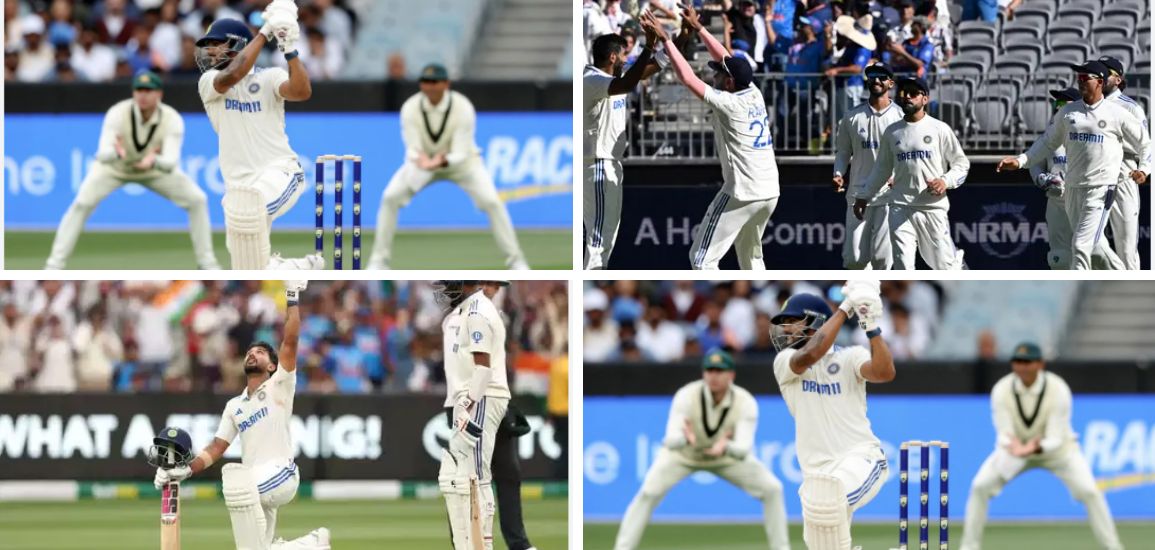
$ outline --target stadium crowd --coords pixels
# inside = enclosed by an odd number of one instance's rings
[[[270,0],[4,0],[5,80],[25,82],[105,82],[130,78],[138,71],[148,69],[174,78],[195,79],[200,74],[195,61],[195,42],[215,20],[225,18],[247,21],[254,35],[262,23],[261,13]],[[356,28],[356,6],[369,0],[304,0],[298,2],[302,40],[297,50],[313,80],[335,79],[345,64]],[[286,65],[281,55],[273,55],[277,48],[270,43],[262,53],[257,66]]]
[[[740,357],[769,359],[775,352],[771,339],[770,322],[785,300],[793,294],[808,293],[824,297],[835,309],[841,300],[842,281],[640,281],[622,280],[589,282],[584,293],[583,359],[585,363],[620,362],[673,362],[700,357],[711,348],[722,347]],[[882,281],[882,295],[886,313],[879,324],[896,360],[922,357],[938,328],[944,298],[943,289],[932,282],[914,281]],[[868,344],[865,334],[853,323],[845,325],[837,343]]]
[[[0,293],[0,392],[206,392],[239,393],[244,383],[243,356],[250,343],[260,340],[279,346],[285,311],[283,283],[276,281],[2,281]],[[428,282],[313,281],[302,297],[297,391],[315,393],[445,392],[441,322],[444,316]],[[514,393],[546,397],[548,393],[567,392],[567,294],[565,282],[519,281],[496,296],[508,322],[508,371]]]

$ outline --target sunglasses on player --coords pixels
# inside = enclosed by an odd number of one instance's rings
[[[1102,77],[1098,75],[1083,74],[1079,74],[1076,79],[1080,82],[1087,82],[1091,80],[1102,80]]]

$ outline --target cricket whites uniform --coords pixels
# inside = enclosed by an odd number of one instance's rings
[[[700,379],[684,386],[675,394],[668,419],[663,445],[646,475],[641,488],[626,510],[615,544],[615,550],[631,550],[637,547],[653,511],[671,488],[686,477],[698,471],[710,472],[728,481],[762,502],[764,510],[764,525],[772,549],[788,549],[789,545],[782,483],[754,456],[753,447],[758,418],[758,404],[747,390],[732,384],[726,396],[716,405],[707,384]],[[703,453],[725,434],[732,434],[727,450],[721,457],[713,458]],[[690,447],[682,430],[688,419],[697,441]]]
[[[790,367],[790,359],[798,350],[785,349],[774,358],[774,374],[784,399],[795,420],[797,457],[803,473],[821,473],[839,478],[845,490],[850,514],[873,499],[888,478],[888,467],[879,439],[873,434],[866,412],[866,380],[861,376],[860,368],[871,360],[870,351],[860,346],[844,347],[834,346],[825,356],[801,374],[795,374]]]
[[[296,373],[279,368],[251,395],[246,387],[240,395],[229,400],[225,408],[215,437],[231,443],[239,434],[242,446],[242,464],[250,469],[259,494],[260,504],[265,516],[265,544],[270,544],[274,537],[278,508],[294,499],[299,483],[299,472],[293,460],[293,447],[290,435],[290,428],[296,384]]]
[[[1044,369],[1031,387],[1025,386],[1017,375],[1010,373],[996,383],[991,393],[992,416],[997,436],[995,449],[983,463],[973,480],[967,504],[961,550],[979,550],[982,546],[982,532],[985,526],[990,499],[998,495],[1006,484],[1022,473],[1035,468],[1044,468],[1057,476],[1075,499],[1083,503],[1086,508],[1093,533],[1101,548],[1115,550],[1122,549],[1106,499],[1097,486],[1091,468],[1082,453],[1071,424],[1072,394],[1064,379]],[[1012,436],[1024,443],[1038,437],[1043,451],[1026,458],[1015,457],[1009,450]]]
[[[902,109],[893,101],[881,111],[877,111],[867,102],[853,108],[839,123],[834,168],[834,176],[843,176],[847,202],[846,225],[846,238],[843,244],[843,264],[846,269],[890,269],[892,258],[887,220],[887,189],[883,188],[877,195],[867,199],[870,205],[866,209],[863,221],[853,214],[854,197],[860,194],[874,165],[883,133],[888,126],[903,119]]]
[[[583,222],[585,230],[585,269],[606,269],[619,231],[622,200],[622,160],[626,145],[626,128],[628,113],[627,94],[609,96],[608,89],[615,77],[589,64],[583,74],[584,99],[583,148],[584,185],[583,190]]]
[[[1066,104],[1058,113],[1041,138],[1025,153],[1016,157],[1020,167],[1028,167],[1044,162],[1059,146],[1065,146],[1067,169],[1064,187],[1065,204],[1072,228],[1072,245],[1071,268],[1078,270],[1092,269],[1092,252],[1099,243],[1114,201],[1124,158],[1124,145],[1134,151],[1148,151],[1150,139],[1141,121],[1113,100],[1102,99],[1094,105],[1088,105],[1082,100]],[[1139,169],[1149,174],[1151,170],[1151,160],[1149,156],[1138,163]]]
[[[933,270],[955,270],[963,268],[963,253],[955,247],[950,231],[948,194],[932,195],[927,185],[929,181],[940,178],[945,181],[947,190],[956,189],[965,182],[970,165],[954,132],[946,123],[927,115],[917,122],[899,121],[886,129],[882,136],[875,165],[865,185],[857,191],[856,199],[871,201],[878,195],[889,178],[893,176],[893,188],[881,200],[888,201],[888,220],[894,269],[915,270],[915,250]]]
[[[1150,143],[1150,130],[1146,114],[1141,106],[1133,99],[1123,94],[1121,90],[1116,89],[1106,100],[1115,102],[1129,112],[1140,121],[1142,131],[1147,137],[1148,146],[1145,150],[1137,151],[1125,142],[1124,147],[1123,163],[1120,173],[1115,200],[1112,206],[1109,220],[1114,238],[1115,251],[1123,261],[1126,270],[1140,270],[1140,258],[1138,248],[1138,238],[1140,210],[1139,184],[1130,178],[1131,172],[1144,166],[1150,167],[1152,163],[1152,153]]]
[[[105,115],[95,158],[71,205],[61,220],[46,265],[46,269],[63,269],[72,252],[90,214],[112,192],[129,183],[137,183],[161,195],[188,212],[190,233],[198,265],[205,269],[219,269],[212,246],[211,233],[206,194],[179,167],[185,127],[182,117],[174,108],[159,102],[155,111],[147,121],[132,98],[112,105]],[[152,169],[142,172],[133,166],[153,151],[157,156]],[[125,152],[125,158],[119,158],[115,148],[118,138]]]
[[[762,235],[776,207],[779,195],[779,177],[765,102],[759,88],[751,86],[733,93],[706,87],[703,99],[712,109],[711,121],[715,134],[715,143],[722,169],[723,185],[708,207],[698,230],[694,235],[690,253],[691,267],[697,270],[715,270],[726,251],[734,245],[740,268],[746,270],[765,270],[762,247]]]
[[[267,237],[273,221],[291,209],[305,190],[304,175],[296,153],[291,149],[285,129],[285,100],[280,94],[280,86],[289,80],[288,72],[280,68],[254,69],[223,94],[216,91],[214,81],[220,71],[216,69],[206,71],[199,80],[199,92],[209,119],[219,138],[219,164],[226,187],[224,201],[226,226],[231,229],[226,240],[235,264],[243,258],[247,265],[266,265],[272,250]],[[258,242],[259,253],[252,251],[247,240],[251,231],[237,232],[235,228],[261,223],[265,223],[264,232],[251,233]],[[250,199],[259,200],[259,204],[252,204]]]
[[[382,195],[370,263],[372,269],[389,267],[400,209],[407,205],[417,193],[432,182],[444,180],[453,182],[469,195],[475,206],[487,214],[498,246],[504,256],[505,266],[515,269],[528,269],[508,212],[484,163],[475,139],[477,113],[469,99],[457,91],[447,90],[439,103],[434,106],[423,93],[415,94],[405,101],[400,112],[405,159],[401,167],[395,172]],[[447,165],[434,170],[420,169],[417,163],[422,153],[430,157],[444,153]]]
[[[1049,248],[1047,259],[1049,267],[1054,270],[1064,270],[1070,268],[1070,247],[1072,233],[1070,221],[1067,216],[1062,190],[1053,188],[1049,188],[1046,192],[1047,201],[1045,215],[1048,227],[1048,240]],[[1065,177],[1067,163],[1065,149],[1061,146],[1050,155],[1045,164],[1045,171],[1043,165],[1036,165],[1030,168],[1030,174],[1033,182],[1039,182],[1041,178],[1049,179],[1049,176],[1055,176],[1061,179]]]

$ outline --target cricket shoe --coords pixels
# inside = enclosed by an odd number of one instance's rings
[[[509,265],[509,269],[514,270],[531,270],[530,266],[526,263],[524,259],[518,259],[513,262]]]
[[[330,533],[328,529],[323,527],[315,530],[306,535],[290,541],[285,541],[282,537],[275,540],[270,547],[270,550],[331,550],[330,541]]]
[[[390,268],[386,262],[378,259],[372,259],[372,257],[367,266],[367,270],[389,270]]]
[[[278,253],[273,253],[266,268],[268,270],[322,270],[326,268],[325,261],[322,255],[317,253],[310,254],[300,258],[295,258],[285,259]]]

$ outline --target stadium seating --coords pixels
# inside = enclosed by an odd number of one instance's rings
[[[386,73],[386,61],[392,54],[400,54],[405,59],[408,75],[413,78],[425,63],[436,62],[443,63],[454,77],[459,76],[478,30],[484,4],[475,2],[456,2],[452,0],[423,0],[419,2],[404,0],[378,0],[367,4],[362,14],[362,28],[357,37],[344,75],[349,78],[374,79],[384,78]],[[396,17],[400,13],[407,14],[404,18]]]
[[[1073,0],[1060,6],[1058,12],[1059,21],[1081,20],[1085,23],[1085,27],[1089,28],[1099,17],[1101,6],[1097,0]]]
[[[1044,132],[1051,119],[1051,103],[1052,99],[1049,94],[1036,95],[1025,95],[1020,98],[1019,112],[1023,125],[1023,130],[1027,133],[1034,135],[1039,135]]]
[[[1108,55],[1119,59],[1124,67],[1130,67],[1137,54],[1137,48],[1133,40],[1126,38],[1110,38],[1096,43],[1100,55]]]
[[[1125,0],[1107,4],[1104,8],[1101,14],[1103,18],[1112,18],[1118,16],[1128,18],[1132,20],[1132,27],[1141,20],[1146,19],[1147,10],[1144,3]]]
[[[1155,298],[1150,293],[1150,289],[1133,281],[1102,281],[1088,284],[1088,290],[1074,315],[1078,318],[1077,330],[1071,330],[1062,347],[1063,357],[1093,360],[1106,360],[1152,356],[1155,343],[1150,336],[1154,329],[1151,312],[1155,310]]]

